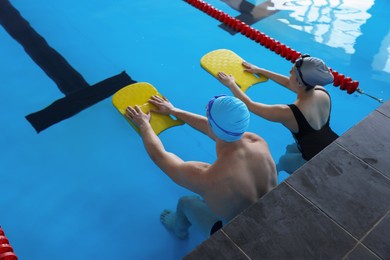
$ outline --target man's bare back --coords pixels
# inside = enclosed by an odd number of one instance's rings
[[[207,182],[202,184],[204,187],[208,187],[201,195],[210,209],[214,212],[226,223],[277,185],[277,177],[275,165],[270,153],[267,143],[260,137],[252,133],[245,133],[241,140],[233,143],[217,143],[217,161],[206,170],[210,177]]]

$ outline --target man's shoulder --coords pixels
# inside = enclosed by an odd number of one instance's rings
[[[251,132],[245,132],[243,136],[243,138],[250,139],[256,139],[260,141],[261,140],[265,141],[264,140],[262,137],[255,133]]]
[[[246,142],[253,144],[263,145],[266,144],[267,146],[267,143],[262,137],[255,133],[249,132],[245,132],[245,134],[243,136],[243,141]]]

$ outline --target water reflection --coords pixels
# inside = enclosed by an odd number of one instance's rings
[[[373,64],[374,69],[379,70],[381,70],[385,72],[390,73],[390,30],[389,32],[386,37],[385,37],[381,43],[380,50],[374,57]]]
[[[260,3],[252,3],[248,1],[236,0],[220,0],[232,8],[241,13],[236,17],[237,19],[244,22],[249,25],[251,25],[278,12],[278,9],[274,8],[274,3],[271,1],[263,1]],[[232,34],[236,34],[238,32],[227,26],[223,24],[220,27]]]
[[[343,48],[347,54],[352,54],[355,52],[354,45],[357,38],[362,34],[360,27],[372,16],[367,12],[374,4],[373,0],[362,1],[348,0],[333,0],[289,1],[273,0],[274,6],[280,10],[289,10],[289,19],[281,19],[280,21],[295,29],[303,31],[313,35],[313,39],[318,42],[336,48]]]
[[[373,6],[374,0],[359,1],[353,0],[303,0],[299,1],[273,0],[264,1],[220,0],[241,13],[237,18],[251,25],[281,10],[286,11],[280,13],[278,20],[292,28],[305,32],[312,35],[314,40],[320,43],[336,48],[342,48],[348,54],[355,53],[354,44],[356,40],[362,33],[360,28],[371,16],[367,11]]]
[[[361,65],[362,68],[385,73],[388,75],[375,76],[382,81],[386,81],[390,72],[390,23],[386,22],[387,16],[389,15],[390,5],[389,0],[367,0],[363,1],[349,0],[299,0],[295,1],[277,0],[219,0],[240,13],[236,18],[250,25],[252,25],[266,18],[272,18],[296,30],[306,33],[315,41],[323,45],[342,50],[345,54],[349,55],[352,60],[360,61],[361,59],[370,61]],[[223,24],[219,26],[233,34],[237,32]]]

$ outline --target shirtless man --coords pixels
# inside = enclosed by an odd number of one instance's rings
[[[267,144],[261,137],[253,133],[245,132],[249,124],[249,112],[245,104],[235,97],[222,95],[211,99],[206,108],[206,117],[188,112],[174,107],[167,99],[155,95],[148,101],[159,109],[151,111],[153,112],[173,116],[182,120],[197,130],[207,135],[215,141],[217,158],[213,164],[195,161],[184,161],[174,154],[166,151],[161,141],[151,128],[150,121],[151,114],[144,114],[137,105],[135,108],[128,107],[125,115],[139,127],[145,148],[154,163],[177,184],[190,190],[200,196],[187,196],[179,199],[176,211],[164,210],[160,217],[162,224],[179,238],[184,239],[188,237],[188,228],[193,225],[200,229],[204,235],[209,236],[231,220],[241,212],[277,185],[276,168]]]

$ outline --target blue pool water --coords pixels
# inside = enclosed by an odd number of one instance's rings
[[[108,98],[37,134],[25,116],[42,109],[64,96],[55,84],[31,59],[22,47],[0,26],[0,123],[1,127],[0,148],[0,177],[1,182],[0,223],[20,259],[178,259],[187,254],[205,239],[193,228],[188,241],[180,241],[167,232],[159,221],[159,213],[166,208],[175,209],[178,197],[192,193],[173,183],[152,163],[144,150],[140,137],[117,112]],[[205,104],[213,95],[230,92],[199,66],[200,58],[210,51],[223,48],[232,50],[248,61],[277,72],[288,74],[291,63],[241,34],[232,35],[219,27],[219,22],[183,1],[134,1],[114,0],[84,1],[32,1],[10,0],[38,33],[72,65],[91,85],[117,74],[124,70],[135,80],[149,82],[177,106],[204,115]],[[276,1],[269,1],[269,9],[276,11],[251,26],[299,51],[322,58],[334,69],[360,82],[359,87],[367,93],[387,101],[390,96],[390,45],[389,4],[387,0],[373,1],[336,0],[328,1]],[[327,86],[332,98],[332,128],[341,135],[381,104],[370,97],[356,93],[350,95],[336,87]],[[198,160],[212,163],[215,158],[214,143],[185,125],[166,130],[160,136],[167,150],[175,153],[185,160]],[[293,141],[291,134],[280,125],[253,116],[250,130],[266,138],[275,161],[283,154],[285,146]],[[269,104],[292,103],[294,95],[271,81],[251,87],[247,92],[253,99]],[[207,2],[233,16],[240,14],[226,3],[231,1],[208,0]],[[279,183],[289,176],[281,172]],[[248,1],[256,6],[266,1]]]

